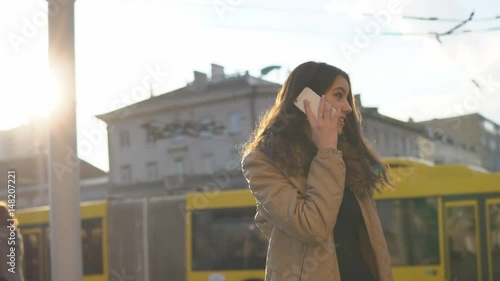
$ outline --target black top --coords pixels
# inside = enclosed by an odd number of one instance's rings
[[[343,199],[341,204],[334,229],[334,237],[336,248],[341,279],[343,281],[373,281],[373,278],[368,266],[361,254],[361,251],[359,237],[359,228],[363,223],[363,219],[360,207],[353,193],[346,187],[344,193]]]

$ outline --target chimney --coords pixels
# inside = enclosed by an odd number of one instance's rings
[[[354,95],[356,107],[360,109],[362,109],[361,96],[361,94],[356,94]]]
[[[225,79],[224,67],[216,64],[211,64],[211,81],[214,82],[218,82]]]
[[[198,91],[203,91],[207,85],[208,83],[208,81],[207,74],[202,72],[196,71],[194,71],[194,79],[193,84],[194,88]]]

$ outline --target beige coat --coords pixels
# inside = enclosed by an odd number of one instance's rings
[[[279,168],[262,152],[253,151],[242,160],[243,173],[257,202],[256,224],[269,239],[266,266],[266,281],[299,281],[303,280],[320,281],[341,281],[340,277],[333,234],[336,219],[343,196],[345,175],[345,165],[341,156],[341,152],[335,149],[321,149],[312,161],[308,176],[289,176],[286,172]],[[357,197],[365,223],[360,229],[360,242],[363,256],[367,262],[376,281],[393,281],[389,255],[373,199],[369,197]]]

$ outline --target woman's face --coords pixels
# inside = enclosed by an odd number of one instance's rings
[[[340,113],[337,130],[339,135],[342,134],[343,129],[345,125],[345,122],[347,114],[351,113],[352,109],[348,102],[347,98],[350,94],[350,90],[349,85],[346,79],[339,74],[334,81],[331,87],[326,91],[324,95],[326,96],[326,101],[330,104],[338,111],[340,107]]]

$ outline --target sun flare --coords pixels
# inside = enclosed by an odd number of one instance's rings
[[[60,99],[60,95],[56,81],[54,76],[48,74],[34,75],[30,73],[26,73],[22,81],[8,81],[0,93],[0,96],[5,96],[7,102],[0,106],[0,130],[7,130],[29,122],[34,118],[47,117],[52,110],[56,109]]]
[[[50,113],[51,110],[55,109],[60,99],[60,93],[58,89],[59,88],[56,80],[54,76],[50,74],[46,74],[39,79],[36,84],[34,83],[28,93],[28,98],[33,102],[30,102],[28,107],[25,112],[29,117],[46,116]]]

